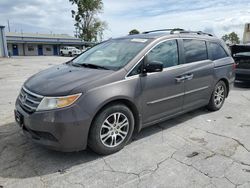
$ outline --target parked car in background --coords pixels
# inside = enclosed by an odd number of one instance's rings
[[[234,59],[236,63],[236,80],[241,81],[246,81],[250,82],[250,45],[235,45],[231,46],[231,52]]]
[[[62,56],[66,55],[70,56],[74,56],[78,55],[82,53],[83,52],[75,47],[68,46],[70,47],[64,47],[60,49],[60,53]]]
[[[27,135],[34,141],[50,148],[62,151],[76,151],[83,150],[88,146],[94,151],[100,154],[110,154],[121,150],[128,142],[134,132],[138,132],[143,128],[163,121],[201,107],[205,106],[212,111],[220,110],[230,91],[230,87],[234,81],[234,61],[227,47],[222,41],[210,34],[180,30],[158,30],[136,35],[132,35],[106,41],[95,46],[67,63],[50,68],[35,75],[28,79],[24,84],[16,101],[15,119]]]

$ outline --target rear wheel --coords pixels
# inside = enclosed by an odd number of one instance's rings
[[[91,127],[89,136],[89,140],[88,144],[91,149],[95,152],[99,154],[103,154],[105,155],[109,154],[114,153],[122,149],[130,139],[132,135],[134,128],[134,117],[130,109],[126,106],[122,104],[116,104],[107,107],[98,114],[95,119]]]
[[[216,85],[213,92],[208,105],[207,108],[211,111],[216,111],[220,109],[223,105],[228,92],[227,89],[226,85],[224,81],[219,81]]]

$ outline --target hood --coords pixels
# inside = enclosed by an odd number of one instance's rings
[[[95,81],[99,79],[103,79],[104,76],[109,75],[114,71],[108,70],[93,69],[81,67],[75,67],[70,65],[64,64],[61,65],[53,67],[42,71],[34,75],[27,80],[24,84],[25,87],[29,90],[35,93],[45,96],[61,96],[70,94],[70,91],[79,86],[83,86],[88,83]]]

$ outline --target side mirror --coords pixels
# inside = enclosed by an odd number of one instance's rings
[[[163,63],[158,61],[154,61],[152,62],[147,62],[145,65],[144,70],[143,72],[147,73],[158,72],[162,72],[163,68]]]

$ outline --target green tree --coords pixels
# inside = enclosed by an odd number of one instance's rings
[[[233,44],[239,44],[240,42],[240,40],[238,36],[235,32],[231,32],[231,33],[223,35],[222,37],[222,41],[223,40],[228,43]]]
[[[102,0],[68,0],[73,4],[71,5],[76,5],[76,9],[78,10],[72,10],[72,16],[75,20],[76,36],[83,39],[85,41],[91,42],[95,42],[99,40],[102,40],[104,30],[107,28],[107,23],[103,21],[102,21],[96,16],[103,11],[103,4]]]
[[[130,31],[129,34],[130,35],[140,34],[140,32],[136,29],[134,29]]]

